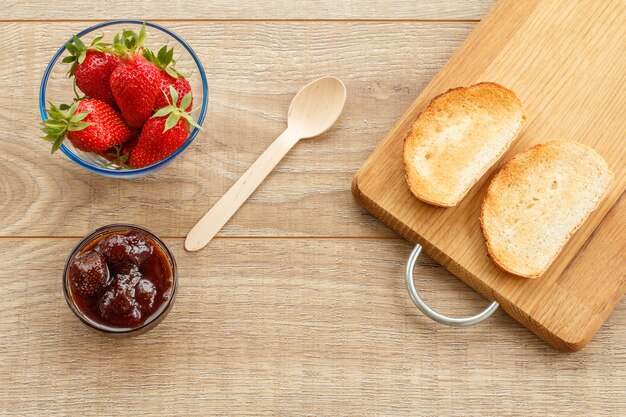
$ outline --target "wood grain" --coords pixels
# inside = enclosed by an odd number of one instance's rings
[[[28,45],[40,45],[33,54],[18,54],[14,61],[0,61],[0,91],[18,91],[0,101],[0,122],[9,134],[0,138],[3,147],[0,163],[0,236],[79,236],[100,225],[119,221],[141,224],[164,236],[183,236],[228,189],[286,127],[286,113],[292,98],[304,84],[330,72],[347,84],[348,97],[343,114],[331,131],[296,146],[219,235],[276,236],[389,236],[393,233],[359,208],[350,194],[350,179],[373,148],[474,26],[470,24],[374,23],[206,23],[200,31],[195,23],[178,22],[166,25],[187,40],[201,57],[209,79],[210,95],[205,130],[174,164],[154,175],[133,181],[112,181],[87,172],[60,154],[49,157],[49,143],[39,140],[37,96],[42,72],[54,52],[71,34],[89,25],[83,22],[41,24],[33,23],[0,24],[0,36],[12,38],[17,49],[28,50]]]
[[[626,305],[620,305],[593,342],[583,351],[573,355],[559,354],[500,311],[480,326],[461,329],[435,325],[417,311],[406,295],[402,273],[411,245],[401,239],[365,240],[339,239],[215,239],[209,257],[184,252],[182,239],[166,239],[179,264],[179,293],[170,315],[152,332],[133,339],[113,340],[90,331],[74,317],[63,299],[60,274],[67,254],[78,239],[11,239],[0,239],[3,267],[0,276],[0,332],[0,414],[7,416],[30,415],[242,415],[253,416],[284,415],[437,416],[464,415],[498,416],[527,415],[621,416],[626,406],[626,371],[624,352],[626,341]],[[466,314],[483,308],[486,301],[425,256],[419,262],[419,284],[427,300],[437,308],[455,314]]]
[[[626,100],[622,92],[626,59],[620,51],[626,49],[626,29],[620,18],[622,1],[604,2],[602,7],[593,8],[591,2],[550,2],[529,2],[501,1],[412,105],[355,177],[355,194],[372,212],[410,240],[422,243],[428,253],[488,298],[497,300],[507,312],[557,348],[565,350],[578,350],[587,343],[626,291],[626,264],[624,260],[625,202],[615,204],[626,189],[626,148],[622,145],[626,132],[626,120],[623,116]],[[589,145],[605,158],[615,178],[606,198],[572,237],[547,272],[539,280],[524,280],[504,272],[487,258],[478,218],[489,178],[502,162],[530,146],[555,138],[573,140]],[[479,81],[495,81],[515,91],[524,105],[527,121],[524,130],[499,163],[484,176],[457,207],[443,210],[418,201],[408,192],[401,158],[403,141],[408,128],[433,97],[455,86],[472,84]],[[603,291],[593,291],[597,286],[597,277],[588,272],[598,259],[607,259],[602,265]],[[603,219],[605,223],[592,235]],[[581,256],[588,264],[580,263]],[[555,31],[562,35],[552,36]]]
[[[465,0],[461,2],[454,0],[415,0],[411,2],[392,0],[382,2],[375,0],[361,0],[357,2],[328,0],[319,0],[296,2],[289,0],[276,0],[269,2],[260,2],[252,0],[233,1],[229,0],[213,0],[209,2],[198,0],[187,0],[183,2],[135,2],[126,7],[112,7],[106,2],[68,0],[64,1],[56,0],[52,2],[41,0],[22,2],[14,0],[2,0],[4,14],[0,20],[93,20],[100,21],[104,20],[133,18],[138,19],[164,20],[181,19],[186,21],[201,20],[326,20],[362,20],[366,19],[383,20],[433,20],[480,19],[489,9],[495,0]]]
[[[60,2],[1,0],[0,34],[6,41],[0,48],[8,58],[0,61],[0,145],[0,299],[0,416],[181,415],[441,416],[460,415],[501,416],[555,415],[618,416],[626,411],[626,306],[622,303],[585,350],[574,355],[558,354],[501,311],[481,325],[464,330],[434,325],[413,307],[404,290],[402,271],[411,246],[359,207],[348,192],[352,175],[490,7],[492,0],[301,2],[201,1],[132,3],[133,11],[90,0]],[[39,120],[37,94],[44,67],[58,46],[71,34],[99,20],[130,17],[170,20],[160,22],[181,35],[199,54],[210,78],[210,106],[206,130],[176,163],[158,174],[136,181],[115,181],[88,174],[61,156],[50,157],[35,125]],[[165,237],[178,261],[181,285],[176,304],[167,319],[151,333],[129,340],[110,340],[88,331],[73,316],[62,297],[60,274],[68,252],[77,240],[95,227],[121,221],[140,223]],[[332,72],[348,86],[348,103],[336,127],[321,139],[298,144],[207,250],[192,254],[183,251],[183,236],[285,127],[286,109],[293,95],[307,81]],[[418,264],[420,290],[434,307],[459,316],[480,310],[486,301],[426,256]]]

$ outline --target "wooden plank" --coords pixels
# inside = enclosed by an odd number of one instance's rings
[[[97,226],[114,222],[140,223],[165,236],[185,236],[191,227],[285,128],[287,108],[294,94],[308,81],[329,73],[345,81],[349,92],[346,107],[336,126],[320,138],[299,143],[224,229],[221,235],[279,236],[392,236],[392,232],[364,212],[349,194],[351,177],[385,133],[471,30],[474,24],[374,23],[205,23],[200,30],[198,24],[179,22],[166,25],[186,39],[200,56],[209,77],[210,105],[205,127],[207,132],[200,135],[182,157],[167,169],[141,180],[117,181],[90,174],[60,155],[49,156],[48,143],[38,140],[37,94],[43,69],[56,49],[69,35],[88,25],[84,22],[55,23],[13,23],[0,25],[0,36],[13,40],[0,48],[11,48],[13,59],[0,61],[0,91],[20,91],[0,97],[0,122],[8,133],[0,138],[3,148],[0,158],[0,236],[80,235]],[[33,54],[30,45],[38,45]]]
[[[623,116],[626,100],[622,92],[626,60],[621,52],[626,46],[626,28],[619,19],[622,3],[618,1],[604,2],[602,7],[594,8],[592,2],[527,2],[501,1],[414,103],[355,178],[355,192],[371,211],[409,239],[423,243],[427,251],[462,279],[490,299],[496,299],[511,315],[559,349],[578,350],[588,342],[626,290],[626,264],[623,257],[625,227],[624,218],[625,202],[616,203],[626,188],[625,148],[626,120]],[[520,279],[500,270],[487,257],[478,219],[481,205],[491,175],[503,161],[535,144],[558,138],[579,141],[596,149],[606,160],[615,177],[607,197],[572,238],[544,276],[537,280]],[[401,158],[403,141],[407,130],[431,98],[452,87],[471,84],[479,81],[496,81],[516,91],[524,104],[527,115],[526,127],[502,160],[485,175],[457,207],[444,210],[419,202],[408,192]],[[602,265],[603,291],[595,291],[597,278],[588,272],[596,267],[599,259],[607,260]],[[603,219],[608,224],[603,224],[594,232]]]
[[[433,325],[412,306],[403,287],[402,269],[411,245],[397,238],[361,239],[394,235],[353,203],[347,189],[352,174],[475,25],[466,22],[414,23],[418,20],[480,19],[493,0],[431,1],[288,2],[207,2],[134,4],[132,13],[95,2],[22,2],[1,0],[0,35],[11,40],[10,58],[0,62],[0,123],[4,128],[0,158],[0,297],[0,416],[42,415],[387,415],[391,416],[508,415],[622,415],[626,405],[625,303],[620,304],[591,344],[576,355],[558,355],[500,311],[484,324],[470,329],[454,329]],[[61,158],[49,158],[35,128],[38,83],[47,60],[68,35],[92,23],[72,19],[98,20],[134,16],[160,19],[190,42],[208,69],[211,88],[210,128],[177,163],[156,176],[127,183],[87,175]],[[33,238],[40,235],[80,236],[96,226],[116,221],[139,222],[166,236],[183,236],[199,215],[225,191],[283,128],[289,100],[306,80],[331,72],[347,82],[350,94],[346,111],[333,132],[291,154],[220,236],[203,253],[184,253],[182,238],[167,238],[180,264],[181,290],[172,314],[153,332],[132,340],[108,340],[83,328],[64,303],[59,274],[75,238]],[[486,301],[425,256],[418,265],[420,290],[434,307],[460,316],[481,309]],[[277,22],[284,19],[397,19],[413,21],[389,24],[349,22]],[[236,235],[280,236],[284,238],[240,238]],[[307,240],[293,236],[341,236]],[[286,82],[276,83],[278,73]]]
[[[436,325],[418,312],[407,297],[402,273],[411,246],[402,239],[215,239],[205,255],[183,251],[183,239],[167,239],[180,267],[180,285],[176,304],[167,319],[151,333],[132,339],[110,339],[87,330],[72,314],[63,299],[60,274],[67,254],[78,239],[0,239],[3,266],[0,276],[0,398],[1,415],[212,415],[383,415],[404,416],[427,415],[579,415],[622,416],[626,401],[626,304],[622,303],[587,349],[574,355],[559,355],[501,311],[479,326],[460,329]],[[486,301],[425,256],[418,263],[419,286],[425,298],[435,307],[451,314],[467,314],[483,308]]]
[[[256,20],[282,20],[287,19],[310,20],[328,19],[349,20],[373,19],[378,20],[396,19],[405,20],[480,19],[489,9],[495,0],[470,0],[461,2],[453,0],[432,1],[428,0],[417,0],[410,2],[392,0],[382,3],[376,0],[363,0],[356,2],[321,0],[298,2],[287,0],[277,0],[272,2],[215,0],[208,2],[197,0],[188,0],[183,3],[177,2],[132,3],[132,11],[127,7],[113,7],[105,2],[73,1],[56,1],[53,6],[47,1],[39,0],[24,2],[13,0],[2,0],[3,20],[39,20],[43,21],[56,20],[103,20],[137,18],[142,19],[159,20],[183,19],[187,21],[200,19],[221,20],[237,19]]]

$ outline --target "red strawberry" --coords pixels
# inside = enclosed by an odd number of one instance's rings
[[[115,49],[122,57],[122,61],[111,74],[110,85],[115,100],[120,109],[122,116],[128,125],[135,128],[141,128],[148,118],[152,115],[159,90],[161,74],[160,69],[144,58],[139,52],[146,35],[144,24],[139,34],[129,30],[123,30],[121,37],[119,34],[115,36],[113,45]]]
[[[176,62],[173,56],[173,48],[168,50],[167,46],[163,46],[156,55],[151,51],[145,48],[143,53],[144,57],[161,69],[160,93],[157,98],[155,106],[155,110],[165,107],[172,102],[168,87],[173,86],[178,93],[179,101],[176,105],[180,107],[180,100],[191,91],[191,87],[187,79],[174,68]],[[193,100],[185,110],[188,112],[192,111]]]
[[[109,53],[88,51],[85,60],[75,68],[74,73],[76,84],[80,90],[89,97],[103,101],[112,106],[117,106],[109,83],[110,77],[112,73],[121,61],[120,58]]]
[[[66,44],[66,47],[71,54],[64,58],[63,62],[72,64],[67,75],[75,77],[75,82],[79,89],[89,97],[101,100],[112,106],[116,105],[109,83],[110,75],[119,64],[121,62],[120,58],[113,54],[112,50],[108,49],[108,44],[101,43],[102,36],[96,37],[88,48],[77,36],[73,36],[73,43]]]
[[[49,118],[43,124],[42,130],[47,135],[43,138],[53,143],[52,153],[59,149],[66,136],[77,149],[90,152],[101,152],[111,147],[125,142],[131,138],[131,132],[117,112],[110,106],[104,102],[94,99],[85,99],[74,103],[72,106],[61,106],[61,109],[51,104],[47,111]]]
[[[96,295],[105,288],[109,279],[109,271],[103,255],[95,251],[89,251],[75,257],[72,261],[69,268],[69,278],[72,290],[81,295],[90,297]]]
[[[189,133],[190,125],[201,128],[193,119],[190,114],[175,105],[171,104],[155,112],[153,117],[147,121],[138,140],[137,144],[130,154],[129,163],[132,168],[139,168],[151,165],[169,156],[182,146],[187,139]],[[187,108],[191,100],[191,93],[188,93],[181,101],[180,107]],[[178,95],[174,87],[170,87],[170,94],[174,102],[178,102]]]
[[[129,163],[132,168],[139,168],[151,165],[165,158],[175,152],[187,139],[189,132],[188,122],[181,118],[172,128],[165,130],[166,117],[150,118],[145,124],[136,146],[130,154]]]
[[[164,72],[162,74],[160,86],[160,93],[157,98],[155,109],[159,109],[167,106],[170,101],[171,103],[171,97],[169,93],[169,87],[172,86],[177,91],[179,98],[177,105],[180,106],[182,98],[188,93],[191,93],[191,87],[187,79],[181,76],[175,78]],[[192,111],[193,99],[187,108],[183,110],[188,112]]]

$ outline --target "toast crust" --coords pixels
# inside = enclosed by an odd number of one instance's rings
[[[524,152],[518,154],[508,160],[491,181],[481,207],[480,222],[484,237],[487,251],[491,260],[502,270],[521,277],[535,279],[541,277],[562,251],[564,247],[571,237],[584,223],[593,211],[596,210],[609,191],[613,176],[604,159],[593,149],[583,144],[570,141],[552,141],[544,144],[538,144]],[[514,253],[503,253],[494,242],[496,238],[493,234],[499,231],[489,223],[495,220],[489,217],[494,213],[501,213],[511,209],[508,205],[512,202],[502,202],[499,193],[503,187],[516,187],[524,180],[524,176],[534,169],[540,169],[549,159],[563,157],[564,152],[558,152],[569,147],[576,147],[584,153],[586,157],[592,159],[603,171],[604,176],[596,179],[604,181],[598,186],[603,188],[598,195],[591,196],[593,203],[578,223],[571,227],[549,259],[542,267],[520,267]],[[581,160],[568,161],[573,165],[580,164]],[[545,228],[549,228],[554,225],[545,224]],[[499,227],[509,226],[507,223]]]
[[[457,205],[477,181],[499,160],[522,129],[526,117],[521,104],[515,93],[498,84],[490,82],[483,82],[471,86],[454,88],[434,98],[423,112],[417,118],[405,139],[403,153],[403,161],[407,183],[412,194],[417,198],[427,203],[442,207],[451,207]]]

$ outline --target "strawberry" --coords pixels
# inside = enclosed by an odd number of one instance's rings
[[[69,268],[69,278],[72,289],[78,294],[89,297],[94,296],[101,292],[106,286],[109,279],[109,271],[103,255],[95,251],[91,250],[75,257],[72,261]]]
[[[118,113],[110,106],[102,101],[94,99],[83,99],[72,104],[72,106],[63,105],[58,108],[50,103],[50,107],[47,111],[49,118],[42,123],[42,130],[46,135],[44,139],[53,143],[52,153],[59,149],[66,136],[77,149],[90,152],[102,152],[111,147],[125,142],[131,138],[131,131],[126,125]]]
[[[182,146],[187,139],[191,125],[202,129],[193,119],[190,114],[182,109],[188,107],[191,100],[191,93],[189,93],[182,98],[180,107],[175,104],[171,104],[159,110],[146,122],[136,145],[130,154],[129,161],[130,166],[134,168],[139,168],[151,165],[169,156]],[[170,86],[169,92],[172,99],[172,103],[178,103],[178,94],[174,87]]]
[[[137,144],[130,155],[129,163],[132,168],[142,168],[153,164],[165,158],[175,152],[187,139],[189,132],[188,122],[181,118],[175,125],[168,129],[165,128],[166,118],[162,117],[149,119],[145,124]]]
[[[173,48],[168,50],[167,46],[163,46],[156,55],[151,51],[145,48],[143,53],[144,57],[161,69],[160,93],[157,97],[155,105],[155,110],[165,107],[172,101],[169,92],[169,87],[173,86],[178,93],[179,101],[176,105],[180,107],[180,101],[187,93],[191,92],[191,87],[187,79],[174,68],[176,62],[173,56]],[[193,100],[184,111],[190,112],[193,105]]]
[[[68,76],[74,76],[76,84],[81,91],[89,97],[103,101],[112,106],[116,105],[109,83],[110,76],[121,61],[108,47],[108,44],[100,42],[102,36],[96,37],[88,48],[77,36],[73,36],[73,43],[67,43],[66,47],[71,54],[64,58],[63,62],[72,64],[68,72]]]
[[[177,105],[180,106],[182,98],[189,93],[191,93],[191,87],[187,79],[181,76],[182,77],[175,78],[166,73],[161,76],[160,88],[161,94],[159,94],[155,105],[155,109],[159,109],[168,105],[168,101],[172,100],[168,90],[171,85],[177,92],[180,98]],[[190,112],[193,105],[193,100],[191,100],[189,106],[183,110]]]
[[[160,92],[159,88],[161,75],[159,68],[142,56],[139,51],[146,36],[144,24],[138,34],[131,30],[124,30],[121,35],[117,34],[114,39],[113,46],[122,59],[121,63],[114,70],[110,78],[110,85],[112,93],[124,119],[129,126],[135,128],[141,128],[148,118],[152,115],[157,97]]]

